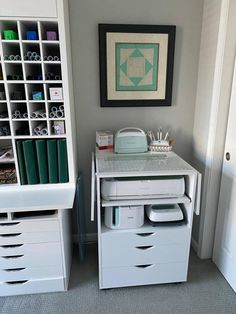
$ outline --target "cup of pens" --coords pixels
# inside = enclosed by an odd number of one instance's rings
[[[147,132],[147,136],[149,139],[149,151],[156,152],[167,152],[172,150],[172,146],[173,140],[170,136],[168,131],[163,135],[162,128],[159,128],[157,132],[156,136],[155,136],[153,131],[149,131]]]

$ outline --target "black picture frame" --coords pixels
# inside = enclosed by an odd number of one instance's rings
[[[100,103],[101,107],[137,107],[160,106],[171,106],[172,96],[173,73],[176,25],[146,25],[124,24],[98,24],[99,38],[100,85]]]

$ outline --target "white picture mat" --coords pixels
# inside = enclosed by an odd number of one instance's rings
[[[107,100],[133,100],[135,99],[140,100],[165,99],[166,83],[167,63],[168,41],[168,34],[137,33],[121,33],[107,32],[106,36],[107,54]],[[130,43],[159,44],[158,71],[158,79],[157,83],[158,89],[157,91],[116,91],[116,80],[115,82],[116,74],[116,50],[116,43]]]

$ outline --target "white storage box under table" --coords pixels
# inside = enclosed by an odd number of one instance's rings
[[[199,204],[201,176],[195,169],[173,152],[163,153],[121,154],[116,154],[110,153],[97,153],[92,162],[92,188],[91,219],[94,220],[95,200],[97,205],[99,268],[99,285],[100,289],[118,287],[176,282],[182,282],[187,280],[187,275],[193,216],[194,211],[199,214]],[[152,226],[146,217],[144,224],[140,228],[130,229],[111,229],[104,225],[104,214],[106,206],[128,206],[149,205],[151,204],[179,204],[185,216],[185,221],[180,224]],[[166,178],[183,178],[184,186],[183,192],[175,194],[172,188],[171,194],[159,195],[158,190],[151,195],[142,191],[142,181],[155,178],[159,179]],[[113,182],[117,180],[127,181],[127,187],[131,181],[134,186],[137,181],[140,187],[132,187],[132,193],[137,190],[137,195],[130,197],[129,193],[123,193],[123,197],[113,192],[112,197],[102,197],[102,182]],[[106,192],[110,188],[106,186]]]

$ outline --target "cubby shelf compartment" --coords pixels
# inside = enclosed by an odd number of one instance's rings
[[[15,161],[13,152],[12,141],[8,139],[3,138],[5,139],[2,139],[0,147],[0,164],[3,164],[14,163]]]

